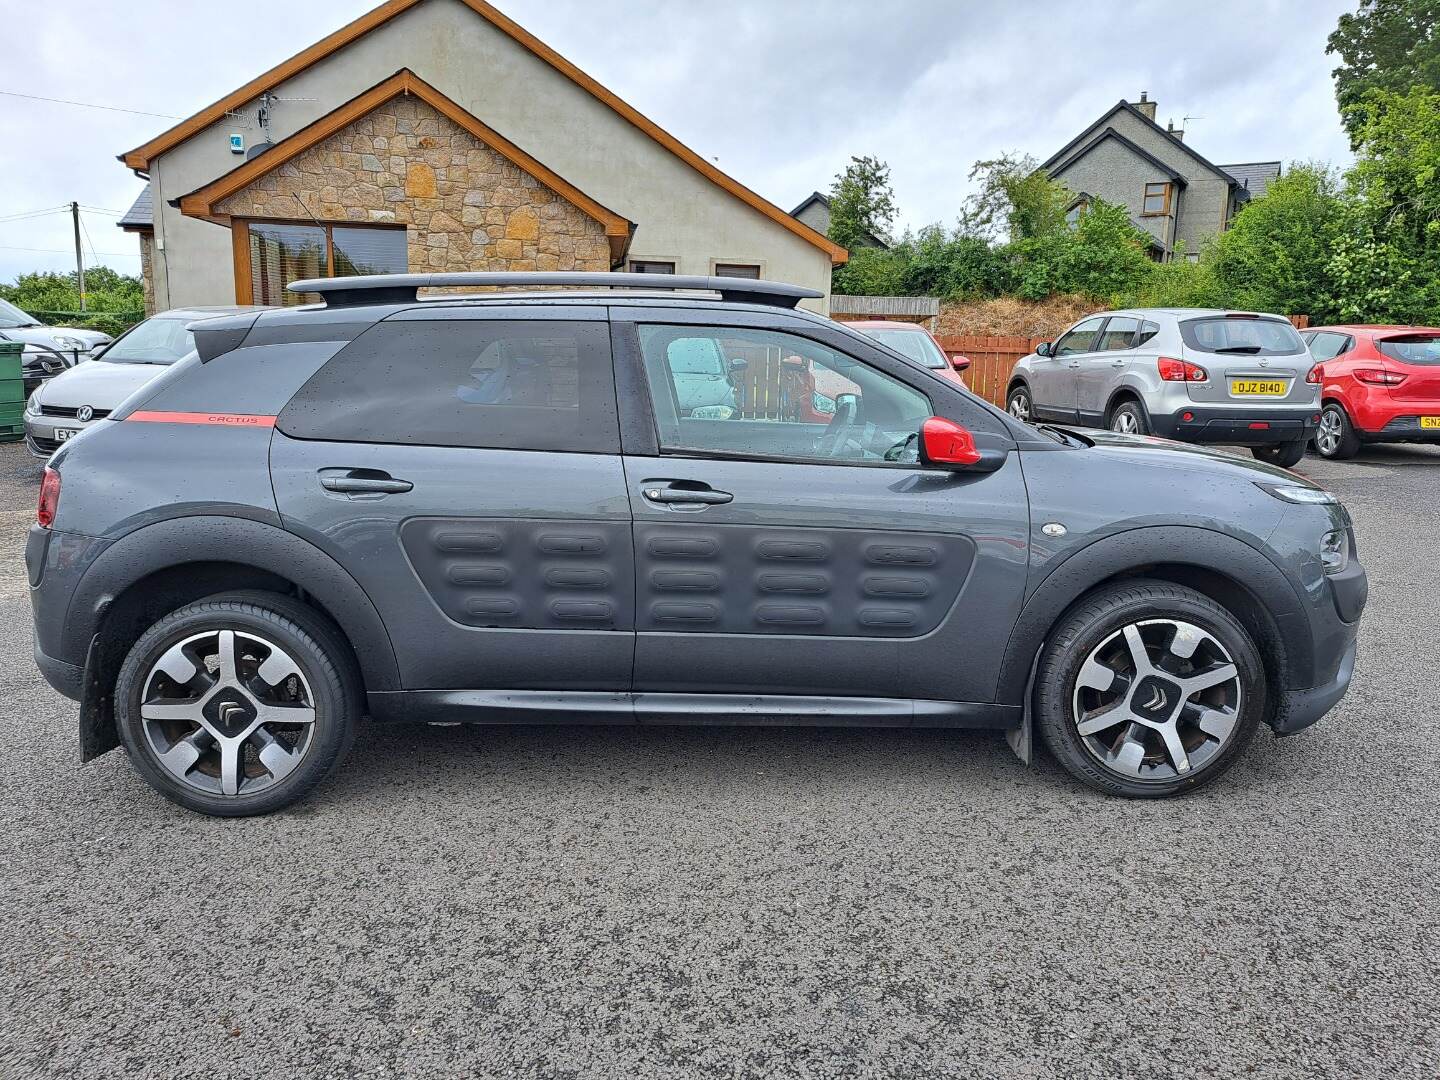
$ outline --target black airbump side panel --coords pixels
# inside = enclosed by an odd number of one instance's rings
[[[404,522],[399,533],[408,559],[433,600],[450,619],[467,626],[540,629],[629,630],[633,628],[633,581],[630,573],[631,541],[629,523],[543,520],[499,520],[452,518],[413,518]]]
[[[934,630],[954,604],[975,556],[974,544],[965,536],[915,533],[883,534],[856,530],[636,522],[635,544],[638,574],[637,630],[754,634],[877,637],[915,637]]]

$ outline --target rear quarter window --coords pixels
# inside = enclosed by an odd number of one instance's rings
[[[1189,348],[1212,353],[1233,353],[1237,355],[1294,355],[1306,352],[1306,346],[1293,326],[1287,321],[1255,317],[1215,316],[1182,320],[1179,325],[1183,342]]]
[[[319,440],[572,452],[619,452],[619,438],[608,329],[606,322],[476,320],[383,321],[353,341],[306,382],[279,415],[276,427],[290,437]]]

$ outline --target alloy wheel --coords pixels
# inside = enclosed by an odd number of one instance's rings
[[[1241,717],[1242,693],[1238,668],[1216,636],[1190,622],[1174,619],[1151,619],[1132,623],[1111,634],[1090,652],[1076,676],[1072,699],[1073,721],[1086,751],[1108,769],[1131,780],[1159,783],[1194,774],[1216,759],[1230,739]]]
[[[296,661],[278,645],[252,633],[221,629],[195,634],[173,645],[154,662],[144,679],[140,707],[144,735],[160,766],[185,785],[212,795],[251,795],[279,783],[301,763],[313,743],[315,715],[314,698],[309,684]]]
[[[1343,435],[1343,427],[1342,418],[1333,406],[1323,410],[1315,436],[1316,449],[1324,456],[1334,455],[1338,451]]]
[[[1022,394],[1017,393],[1010,398],[1008,410],[1010,415],[1017,420],[1028,423],[1030,419],[1030,411],[1028,399]]]
[[[1138,420],[1131,411],[1122,410],[1114,415],[1111,422],[1111,430],[1118,433],[1127,434],[1138,434]]]

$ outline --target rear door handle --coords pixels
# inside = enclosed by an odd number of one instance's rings
[[[673,487],[646,486],[643,490],[644,497],[651,502],[664,505],[720,505],[734,501],[731,493],[709,489],[692,489]]]
[[[328,491],[351,494],[395,494],[408,492],[413,489],[413,483],[370,470],[353,470],[339,473],[321,474],[320,483]]]

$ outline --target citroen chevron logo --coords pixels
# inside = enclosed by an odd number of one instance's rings
[[[1152,686],[1152,695],[1150,700],[1145,703],[1142,707],[1151,711],[1157,711],[1164,708],[1168,702],[1168,697],[1164,690],[1158,686]]]
[[[231,722],[232,717],[244,714],[246,710],[243,706],[237,703],[227,701],[220,704],[217,711],[220,723],[224,726],[229,727]]]

